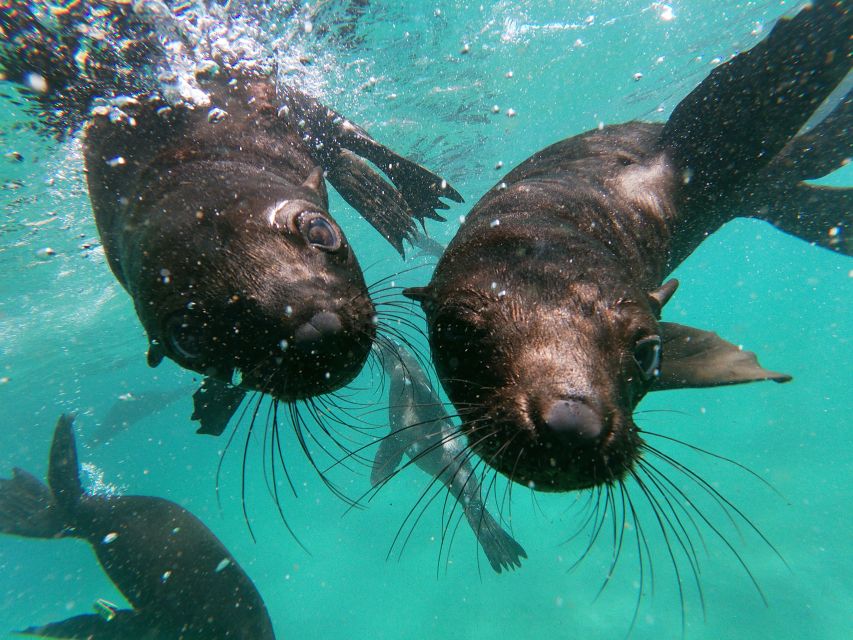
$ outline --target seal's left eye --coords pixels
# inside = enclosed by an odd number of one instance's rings
[[[304,213],[299,218],[297,223],[300,231],[305,239],[312,245],[327,251],[335,251],[341,247],[341,239],[340,235],[333,225],[321,214],[313,213]]]
[[[201,342],[199,334],[199,329],[193,324],[191,319],[182,315],[176,315],[169,319],[166,329],[168,343],[174,353],[183,358],[189,360],[195,360],[201,356]]]
[[[642,378],[647,382],[659,374],[661,347],[661,340],[659,336],[651,336],[640,340],[634,345],[633,356],[635,361],[641,373]]]

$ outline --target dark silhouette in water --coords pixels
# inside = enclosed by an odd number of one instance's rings
[[[81,486],[72,417],[65,415],[58,420],[51,446],[47,486],[26,471],[16,468],[11,479],[0,479],[0,532],[32,538],[76,537],[89,542],[105,572],[131,605],[130,611],[102,605],[102,613],[81,615],[19,632],[25,635],[96,640],[206,640],[217,639],[274,640],[274,632],[265,606],[252,581],[213,533],[197,518],[174,502],[147,496],[101,496],[86,493]]]
[[[851,155],[849,100],[837,107],[830,120],[803,137],[795,136],[850,70],[853,20],[846,3],[821,1],[778,23],[763,41],[719,67],[675,108],[666,125],[634,122],[591,131],[549,146],[519,165],[477,203],[440,260],[429,286],[405,291],[423,304],[435,368],[450,398],[464,418],[463,429],[477,434],[470,444],[486,462],[516,482],[544,491],[567,491],[617,483],[636,474],[644,442],[631,414],[646,392],[662,389],[714,386],[768,379],[783,383],[791,377],[761,368],[753,355],[707,331],[658,320],[678,283],[664,277],[720,226],[737,215],[757,216],[817,244],[848,254],[852,253],[850,191],[807,186],[802,180],[831,172]]]
[[[89,436],[89,442],[95,446],[107,443],[139,421],[147,418],[161,411],[168,406],[187,396],[192,389],[181,386],[166,390],[159,390],[151,389],[134,393],[130,393],[116,400],[102,418]]]
[[[474,466],[460,430],[452,423],[442,403],[416,359],[406,350],[386,341],[379,341],[374,348],[379,349],[384,368],[390,378],[389,395],[389,425],[392,432],[382,439],[374,459],[371,477],[372,487],[377,487],[393,475],[404,454],[423,471],[442,483],[459,503],[467,520],[491,566],[498,573],[520,567],[522,558],[527,558],[526,552],[500,525],[486,509]]]
[[[349,383],[363,367],[376,332],[376,312],[352,247],[329,212],[325,177],[402,255],[404,241],[415,237],[414,219],[443,219],[434,210],[447,207],[440,198],[461,199],[458,193],[438,176],[374,141],[363,130],[294,87],[277,90],[270,70],[235,65],[224,56],[197,67],[192,78],[204,98],[191,102],[169,99],[158,83],[179,73],[160,71],[157,82],[151,82],[152,68],[169,65],[156,28],[167,20],[163,15],[148,16],[146,6],[94,2],[73,4],[56,17],[58,30],[43,25],[28,2],[15,0],[0,7],[0,69],[6,79],[23,86],[51,130],[64,134],[86,122],[83,143],[89,193],[101,239],[113,273],[131,296],[150,343],[147,362],[155,367],[166,357],[206,377],[195,397],[195,414],[203,433],[220,434],[248,391],[260,391],[286,403],[332,392]],[[107,20],[108,39],[89,38],[88,22]],[[386,181],[368,163],[380,168],[391,181]]]

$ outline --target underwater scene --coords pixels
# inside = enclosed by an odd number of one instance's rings
[[[853,324],[850,103],[853,26],[849,2],[649,0],[327,0],[276,2],[241,0],[0,0],[0,534],[0,637],[94,638],[419,638],[848,638],[853,624],[851,484]]]

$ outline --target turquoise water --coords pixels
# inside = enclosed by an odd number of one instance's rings
[[[248,535],[239,498],[244,424],[223,464],[217,505],[216,471],[226,440],[195,435],[189,419],[194,376],[167,362],[154,371],[145,365],[146,340],[131,305],[103,261],[87,199],[78,141],[48,141],[31,131],[32,120],[6,91],[0,101],[0,153],[20,152],[23,161],[0,157],[0,343],[1,469],[5,477],[14,465],[43,475],[53,426],[60,411],[76,411],[81,459],[121,491],[176,500],[206,522],[252,577],[267,604],[279,638],[623,638],[629,631],[640,584],[634,529],[627,530],[624,548],[606,590],[597,594],[612,564],[610,523],[579,566],[568,570],[587,545],[590,529],[567,541],[583,521],[586,495],[535,495],[517,486],[511,500],[511,531],[530,556],[517,572],[494,575],[457,510],[448,516],[442,493],[426,507],[414,527],[406,515],[420,513],[429,480],[410,468],[354,511],[328,492],[289,434],[287,462],[299,494],[282,499],[289,522],[310,554],[284,528],[264,485],[260,437],[249,441],[247,502],[256,542]],[[675,272],[682,284],[664,318],[709,329],[758,353],[764,366],[793,374],[793,382],[653,394],[640,405],[639,425],[737,461],[760,475],[773,489],[733,464],[673,443],[655,443],[697,472],[743,511],[775,547],[784,562],[741,520],[736,527],[696,484],[672,475],[730,542],[738,557],[699,518],[695,535],[704,608],[684,554],[674,549],[683,582],[683,607],[673,566],[649,505],[637,499],[654,566],[654,585],[646,574],[632,638],[678,638],[724,638],[848,638],[853,621],[850,461],[853,260],[808,245],[754,221],[735,221],[713,236]],[[304,81],[324,101],[368,129],[378,140],[442,173],[468,201],[449,210],[447,224],[430,223],[430,235],[447,242],[472,204],[506,171],[546,144],[597,126],[637,118],[662,119],[719,59],[753,45],[775,19],[796,3],[685,1],[663,4],[643,2],[371,2],[349,39],[323,34],[322,12],[311,33],[303,31],[292,46],[315,60]],[[0,541],[0,633],[87,612],[97,598],[123,602],[85,543],[71,540],[32,541],[2,537]],[[404,262],[335,195],[330,209],[345,229],[371,282],[415,266],[394,279],[397,285],[424,284],[431,268],[428,258]],[[379,368],[367,368],[350,387],[352,408],[384,434]],[[329,474],[354,499],[368,493],[370,469],[353,461]],[[101,422],[116,402],[141,404],[139,421],[105,439]],[[846,168],[824,181],[849,186],[853,172]],[[178,387],[188,391],[173,403],[157,397]],[[766,599],[766,605],[737,557],[749,568]],[[408,543],[391,546],[402,524]],[[371,437],[352,431],[353,448]]]

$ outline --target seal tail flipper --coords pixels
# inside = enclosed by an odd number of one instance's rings
[[[660,374],[652,389],[652,391],[682,388],[696,388],[718,386],[768,380],[781,383],[791,381],[790,375],[767,370],[760,366],[754,353],[743,350],[737,346],[724,340],[714,333],[675,323],[661,322],[663,342]]]
[[[79,466],[73,428],[73,416],[64,413],[59,419],[56,426],[50,452],[48,475],[48,483],[56,503],[65,513],[72,513],[83,494],[83,490],[79,475]]]
[[[435,210],[449,208],[441,199],[445,198],[462,203],[462,196],[443,179],[421,166],[400,156],[371,138],[364,130],[300,91],[290,88],[284,92],[281,114],[295,122],[305,131],[305,140],[315,160],[329,172],[330,181],[337,188],[336,181],[342,185],[342,195],[354,206],[359,203],[358,211],[376,227],[374,219],[381,220],[392,213],[371,208],[393,202],[393,213],[396,219],[392,228],[398,230],[393,240],[380,229],[383,234],[396,248],[401,245],[403,239],[411,234],[411,227],[400,217],[415,218],[422,223],[426,219],[445,220]],[[352,164],[352,156],[343,155],[344,160],[340,160],[343,151],[347,151],[368,161],[387,175],[390,180],[386,197],[376,198],[379,176],[364,164],[354,165],[361,176],[369,176],[368,182],[361,184],[355,179],[342,181],[343,168]]]
[[[494,571],[500,573],[504,570],[513,570],[521,566],[522,559],[526,559],[527,555],[523,547],[500,526],[481,503],[471,503],[465,510],[466,517],[485,555]]]
[[[151,635],[145,635],[152,630],[141,623],[137,614],[131,610],[118,610],[111,613],[109,618],[96,614],[86,614],[72,617],[65,620],[40,626],[31,627],[14,633],[21,635],[73,640],[141,640]]]
[[[729,194],[767,165],[791,140],[850,70],[853,51],[853,14],[844,1],[816,0],[792,18],[782,18],[767,37],[752,48],[718,67],[677,106],[662,131],[658,144],[675,162],[687,181],[684,192],[688,201],[707,202]]]
[[[59,537],[63,531],[63,521],[55,504],[50,489],[34,476],[23,470],[15,468],[11,479],[0,479],[0,532],[24,537],[43,538]]]
[[[824,177],[849,162],[853,154],[853,138],[849,135],[853,124],[853,95],[848,94],[826,118],[809,131],[794,138],[758,177],[752,187],[745,190],[745,201],[740,207],[744,214],[764,220],[785,232],[817,245],[848,255],[853,255],[853,189],[810,185],[803,182]]]
[[[57,422],[51,447],[47,486],[30,474],[20,469],[14,469],[12,478],[0,480],[0,532],[28,537],[49,538],[62,536],[69,525],[69,521],[83,492],[79,477],[79,470],[73,433],[73,417],[65,413]]]

